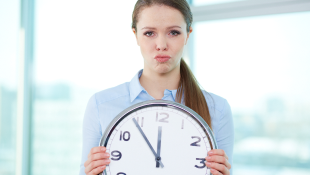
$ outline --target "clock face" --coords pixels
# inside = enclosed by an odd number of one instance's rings
[[[157,100],[140,103],[128,108],[117,116],[110,124],[100,142],[100,146],[105,146],[107,150],[111,155],[110,158],[111,162],[106,168],[105,175],[158,175],[185,174],[206,175],[210,174],[210,170],[205,165],[205,157],[207,157],[207,152],[213,149],[217,148],[214,138],[210,129],[200,116],[190,109],[183,105],[174,102]],[[160,162],[155,159],[159,157]]]

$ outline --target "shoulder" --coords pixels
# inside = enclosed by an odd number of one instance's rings
[[[129,96],[129,82],[125,82],[125,83],[100,91],[94,94],[92,98],[96,101],[97,105],[99,105],[103,103],[106,103],[125,96]]]
[[[203,93],[207,102],[207,104],[209,108],[209,109],[213,109],[221,113],[226,112],[224,111],[228,109],[226,108],[230,108],[228,101],[224,98],[220,96],[213,93],[207,92],[204,90],[202,90]]]

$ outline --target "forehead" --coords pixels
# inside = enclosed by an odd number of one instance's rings
[[[142,9],[139,15],[139,17],[137,25],[139,29],[148,26],[146,27],[151,27],[160,28],[167,27],[175,25],[179,25],[181,28],[186,27],[186,23],[182,14],[180,11],[174,8],[168,6],[162,5],[152,5],[152,6]]]

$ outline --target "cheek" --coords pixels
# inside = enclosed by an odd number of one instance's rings
[[[155,50],[154,47],[155,49],[155,43],[149,40],[145,40],[141,39],[140,42],[140,46],[141,52],[145,58],[147,58],[151,56],[152,56],[152,55]]]
[[[176,55],[182,54],[183,50],[185,46],[185,39],[183,38],[179,38],[181,39],[175,40],[171,43],[171,46]]]

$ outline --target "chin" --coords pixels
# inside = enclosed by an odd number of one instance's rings
[[[163,65],[158,65],[155,69],[156,72],[162,74],[163,74],[167,73],[171,71],[171,67],[167,65],[161,64]]]

